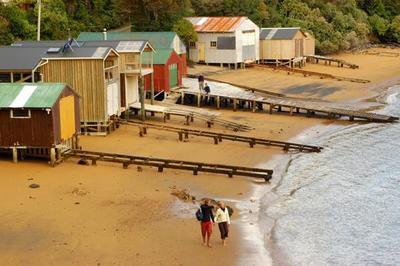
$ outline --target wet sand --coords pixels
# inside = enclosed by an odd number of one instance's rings
[[[197,177],[188,172],[167,169],[161,174],[155,168],[144,167],[139,170],[134,166],[123,170],[121,165],[98,162],[97,166],[77,166],[76,159],[71,159],[53,169],[41,161],[26,161],[13,165],[9,157],[0,161],[0,252],[0,261],[5,265],[218,265],[244,264],[242,259],[253,251],[249,243],[245,248],[241,244],[245,237],[239,225],[245,222],[239,213],[249,212],[253,203],[251,199],[254,187],[264,190],[271,189],[272,185],[256,182],[252,179],[200,173]],[[149,129],[147,137],[139,138],[137,127],[121,126],[117,131],[106,137],[81,137],[81,144],[85,150],[92,150],[178,159],[250,166],[264,164],[277,154],[284,154],[280,149],[256,146],[252,149],[245,143],[223,142],[215,146],[212,140],[200,137],[190,137],[189,142],[178,142],[177,134]],[[391,68],[381,72],[381,56],[346,55],[348,61],[361,64],[360,70],[330,68],[325,66],[309,65],[310,69],[329,72],[344,71],[341,75],[346,76],[359,72],[360,77],[369,76],[373,83],[359,84],[277,73],[269,70],[250,70],[214,75],[251,86],[258,86],[281,93],[289,87],[306,86],[313,88],[314,84],[321,84],[321,88],[335,87],[331,93],[305,90],[290,92],[297,97],[309,97],[342,102],[371,98],[376,94],[375,90],[381,82],[397,79],[400,59],[390,58]],[[217,227],[214,227],[213,248],[202,247],[198,221],[194,219],[195,204],[183,203],[169,193],[175,188],[184,189],[198,198],[207,197],[225,200],[234,206],[242,206],[243,210],[235,209],[231,234],[228,247],[220,247]],[[222,118],[246,123],[256,129],[242,134],[287,141],[310,127],[349,122],[334,122],[321,119],[241,111],[220,110]],[[169,123],[173,125],[183,125],[184,118],[173,118]],[[193,127],[206,128],[203,122],[195,121]],[[232,132],[216,125],[213,130],[224,132]],[[33,189],[28,187],[33,183],[39,184],[41,188]],[[158,123],[162,119],[156,116],[151,120]],[[376,62],[369,64],[370,57],[376,57]],[[368,75],[367,71],[382,73]]]

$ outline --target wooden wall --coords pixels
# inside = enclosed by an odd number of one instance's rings
[[[306,38],[303,33],[299,31],[292,40],[260,40],[260,58],[266,60],[275,60],[273,59],[282,60],[288,60],[292,59],[296,57],[296,40],[300,40],[303,44],[301,45],[303,53],[301,54],[306,55],[308,51],[307,49],[313,49],[313,46],[311,46],[311,42],[307,47]]]
[[[261,40],[260,45],[260,50],[261,59],[270,60],[272,59],[285,60],[291,59],[295,57],[295,41],[293,40]]]
[[[10,109],[0,109],[0,147],[8,147],[16,145],[34,147],[50,147],[55,141],[53,129],[53,122],[52,113],[49,114],[44,110],[31,109],[31,118],[23,119],[10,118]]]
[[[104,75],[103,60],[76,59],[74,60],[51,60],[45,65],[40,70],[43,75],[44,82],[64,82],[71,86],[80,96],[80,122],[104,122],[108,120],[106,108],[106,94],[104,80]]]

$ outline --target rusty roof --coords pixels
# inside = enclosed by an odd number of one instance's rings
[[[235,31],[238,26],[245,20],[248,18],[246,17],[237,16],[235,17],[187,17],[186,19],[192,23],[194,27],[196,32],[231,32]]]

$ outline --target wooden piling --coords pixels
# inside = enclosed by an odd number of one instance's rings
[[[18,151],[16,147],[12,147],[13,161],[14,163],[18,163]]]

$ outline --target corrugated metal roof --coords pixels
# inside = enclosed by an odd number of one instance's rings
[[[72,48],[78,47],[77,44],[81,47],[110,47],[114,49],[118,52],[141,52],[147,46],[148,42],[143,40],[131,41],[122,41],[103,40],[99,41],[77,41],[77,43],[74,42],[71,44]],[[16,42],[11,46],[20,47],[47,47],[51,48],[56,47],[63,47],[66,41],[60,41],[22,41]]]
[[[73,50],[68,50],[63,53],[61,51],[57,53],[53,52],[47,53],[48,50],[53,47],[49,46],[43,47],[34,47],[4,46],[0,48],[0,70],[13,70],[28,71],[34,69],[39,63],[41,59],[62,58],[80,58],[103,59],[106,57],[111,48],[107,47],[80,47],[80,48],[73,46]]]
[[[0,83],[0,108],[51,108],[57,100],[64,89],[67,85],[64,83]]]
[[[192,23],[194,27],[196,32],[231,32],[235,31],[240,24],[245,20],[247,19],[247,17],[243,17],[237,16],[235,17],[187,17],[186,19]]]
[[[30,71],[39,63],[43,56],[47,48],[28,48],[28,49],[6,46],[2,46],[4,47],[0,47],[0,70],[11,70]]]
[[[294,38],[298,31],[302,32],[300,28],[298,27],[294,27],[292,28],[262,28],[260,31],[260,39],[263,40],[290,40]]]
[[[171,55],[171,53],[175,50],[171,49],[159,49],[155,51],[157,52],[153,54],[153,64],[166,64]]]
[[[170,48],[170,49],[174,48],[173,42],[174,38],[178,35],[174,32],[107,32],[107,40],[128,41],[141,41],[145,40],[149,41],[152,46],[157,49],[163,49]],[[100,41],[104,40],[104,32],[81,32],[77,40],[80,41]]]

